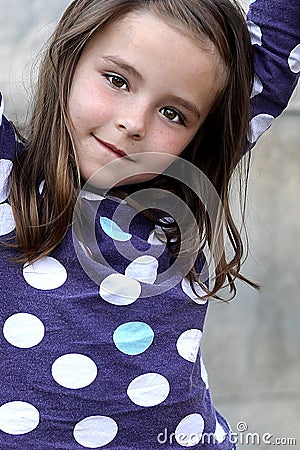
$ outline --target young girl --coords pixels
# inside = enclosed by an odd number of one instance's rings
[[[299,0],[255,0],[250,10],[249,27],[254,46],[255,78],[252,94],[253,65],[249,33],[238,7],[228,0],[144,0],[75,0],[66,10],[51,40],[41,67],[27,141],[21,139],[3,115],[1,124],[0,155],[1,314],[1,338],[0,445],[4,450],[107,448],[114,450],[171,449],[190,447],[197,449],[235,449],[234,438],[226,421],[213,405],[200,345],[209,296],[218,298],[226,280],[233,297],[236,278],[244,279],[240,272],[243,251],[241,238],[232,218],[229,203],[230,179],[238,162],[285,107],[297,82],[300,69],[299,53],[300,31]],[[207,279],[203,252],[207,246],[214,257],[215,274],[211,285]],[[220,245],[220,225],[224,227],[233,251],[228,256]],[[155,209],[148,193],[155,193]],[[250,131],[249,126],[251,94],[252,102]]]

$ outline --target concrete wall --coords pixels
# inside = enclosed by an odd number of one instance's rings
[[[250,181],[247,220],[251,254],[242,272],[262,285],[261,291],[257,292],[251,288],[240,284],[237,298],[229,304],[211,303],[203,341],[204,351],[204,358],[208,368],[210,383],[215,401],[221,411],[228,417],[235,432],[237,423],[244,420],[249,428],[249,432],[270,433],[276,438],[293,437],[297,439],[297,448],[300,448],[300,391],[299,387],[300,371],[300,330],[299,321],[300,313],[299,290],[300,266],[300,205],[299,201],[300,189],[300,114],[286,112],[274,125],[272,129],[261,139],[254,153]],[[251,448],[271,448],[266,443]],[[238,448],[249,448],[246,444]],[[242,433],[245,439],[247,433]]]
[[[270,433],[276,438],[297,438],[297,445],[292,448],[300,448],[300,391],[299,387],[300,371],[300,306],[298,285],[300,276],[300,202],[300,96],[298,92],[287,111],[260,141],[253,155],[247,215],[251,254],[244,268],[244,274],[262,284],[260,293],[240,283],[238,297],[228,305],[212,302],[208,316],[203,344],[204,359],[207,367],[214,400],[219,409],[230,420],[234,433],[238,422],[246,421],[250,433]],[[29,91],[31,62],[41,44],[45,40],[64,7],[68,4],[68,0],[53,0],[46,2],[39,0],[0,0],[0,59],[1,63],[0,84],[5,96],[7,105],[6,112],[10,117],[22,123],[25,113]],[[241,443],[246,434],[241,432],[239,448],[271,448],[265,442],[259,445],[248,445]]]
[[[34,80],[34,72],[32,69],[33,62],[38,60],[37,56],[40,49],[54,27],[58,19],[69,2],[68,0],[51,0],[49,3],[42,0],[0,0],[0,68],[0,84],[2,92],[5,94],[6,106],[5,110],[7,115],[13,120],[20,124],[24,123],[25,116],[27,109],[31,93],[32,77]]]

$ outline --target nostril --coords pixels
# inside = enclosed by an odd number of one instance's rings
[[[117,126],[118,129],[124,133],[126,133],[128,137],[133,138],[131,139],[137,140],[141,139],[143,135],[144,134],[142,130],[140,131],[138,126],[129,123],[126,123],[122,122],[124,123],[119,123]]]
[[[133,135],[132,133],[132,138],[136,139],[140,139],[141,135],[138,133],[134,133]]]

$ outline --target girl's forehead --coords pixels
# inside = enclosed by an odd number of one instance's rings
[[[142,53],[146,59],[150,64],[158,59],[162,67],[171,60],[179,63],[179,70],[185,70],[188,64],[191,70],[198,64],[203,65],[203,58],[210,63],[210,67],[211,75],[223,84],[226,79],[226,68],[216,47],[208,38],[199,32],[198,36],[177,20],[143,9],[131,12],[124,15],[97,32],[91,40],[95,42],[96,46],[113,48],[117,51],[129,53]],[[164,60],[159,59],[164,55]]]
[[[97,32],[92,39],[96,40],[100,44],[108,46],[115,44],[119,45],[121,50],[124,46],[124,41],[126,38],[126,45],[137,51],[143,50],[143,46],[148,46],[148,51],[152,45],[155,50],[160,50],[164,45],[168,44],[168,54],[169,58],[176,58],[180,48],[184,47],[190,51],[186,55],[187,60],[191,60],[193,56],[205,53],[216,58],[218,57],[218,52],[214,44],[208,38],[200,34],[196,37],[190,30],[178,21],[172,20],[151,11],[141,9],[124,15]]]
[[[150,24],[150,26],[154,27],[156,31],[163,28],[167,28],[180,34],[182,36],[194,42],[200,49],[209,53],[217,53],[217,50],[215,46],[205,34],[199,30],[197,33],[193,30],[185,23],[174,17],[168,16],[164,13],[160,13],[149,9],[141,8],[124,14],[97,31],[94,36],[110,33],[117,33],[124,29],[123,26],[130,27],[132,31],[139,23]],[[155,40],[159,41],[160,36],[151,29],[145,29],[145,33],[151,34]]]

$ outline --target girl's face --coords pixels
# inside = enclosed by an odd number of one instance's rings
[[[68,107],[72,125],[71,135],[73,139],[82,177],[86,181],[100,169],[98,182],[91,182],[105,188],[115,182],[115,166],[106,164],[117,160],[117,168],[124,174],[124,180],[116,184],[135,183],[145,181],[155,177],[152,172],[161,173],[175,157],[180,155],[193,138],[212,107],[216,94],[223,87],[222,64],[213,45],[207,41],[207,51],[203,51],[198,43],[186,34],[146,11],[128,15],[94,36],[86,46],[77,66],[71,88]]]

